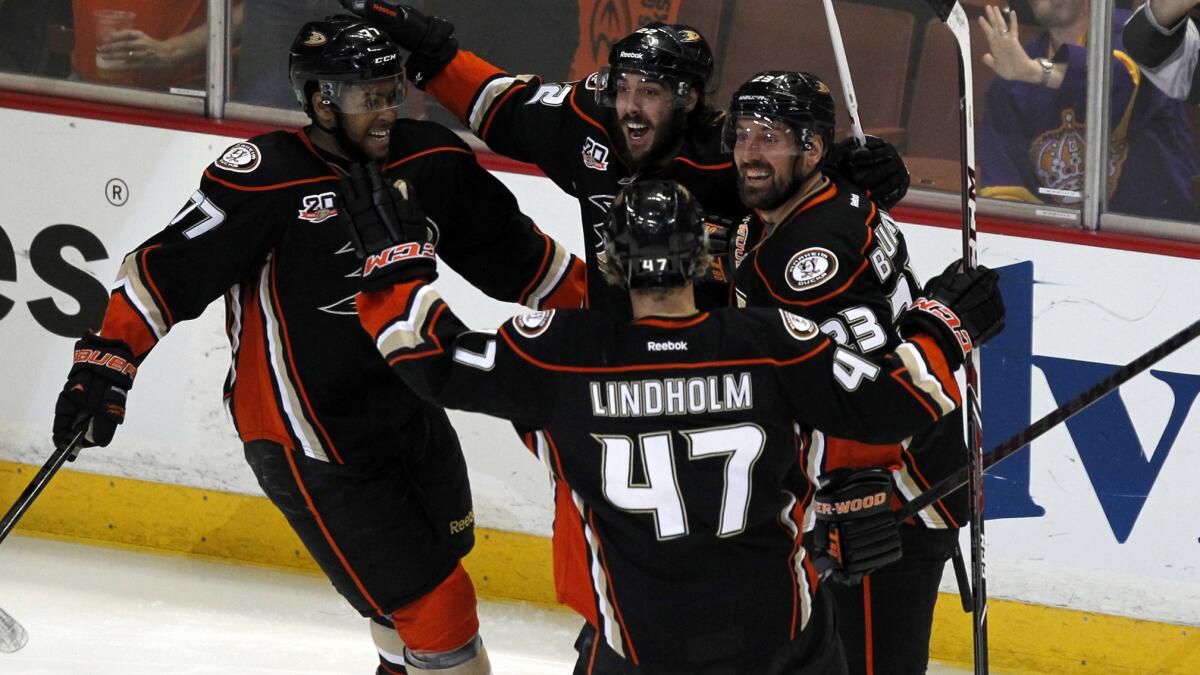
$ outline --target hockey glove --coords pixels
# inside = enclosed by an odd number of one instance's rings
[[[999,277],[996,272],[984,266],[962,271],[960,261],[956,261],[926,284],[923,297],[916,299],[899,319],[900,332],[906,336],[918,332],[928,333],[936,339],[952,368],[956,368],[971,350],[981,345],[1003,330],[1005,323],[1005,310],[998,286]]]
[[[893,145],[878,137],[867,135],[865,148],[858,148],[854,138],[846,139],[835,145],[826,161],[826,165],[858,187],[868,191],[872,201],[885,210],[889,210],[903,199],[910,185],[910,177],[906,166]]]
[[[78,431],[84,430],[83,447],[107,446],[113,438],[116,426],[124,422],[126,398],[137,370],[136,363],[129,347],[122,341],[87,335],[75,343],[73,363],[65,385],[56,402],[53,424],[53,441],[59,449],[68,444]]]
[[[706,214],[704,218],[704,226],[707,232],[708,252],[711,257],[711,263],[703,278],[704,282],[733,283],[734,268],[732,239],[737,230],[738,225],[737,221],[714,214]]]
[[[342,206],[338,215],[347,230],[356,253],[364,262],[360,289],[365,292],[382,290],[401,282],[416,279],[433,280],[437,278],[434,236],[428,219],[418,208],[410,186],[401,179],[390,185],[380,171],[378,164],[373,163],[352,165],[349,176],[341,177],[340,184]]]
[[[343,7],[385,32],[392,41],[411,53],[405,67],[408,78],[420,89],[451,62],[459,50],[457,40],[453,37],[454,25],[443,18],[427,16],[410,6],[374,0],[338,0]]]
[[[824,486],[816,494],[814,500],[816,523],[814,530],[816,552],[814,563],[823,578],[832,577],[834,581],[849,585],[859,584],[863,576],[899,559],[902,554],[899,525],[890,508],[892,485],[889,473],[882,469],[838,469],[823,477]]]

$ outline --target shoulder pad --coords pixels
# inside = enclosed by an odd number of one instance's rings
[[[525,359],[543,367],[554,368],[585,367],[602,363],[607,349],[603,346],[604,336],[611,335],[611,319],[606,313],[574,309],[561,309],[527,313],[510,319],[501,329]]]
[[[398,148],[402,148],[403,154],[410,156],[417,153],[438,148],[452,148],[460,150],[470,150],[469,146],[456,133],[439,123],[425,120],[399,119],[392,127],[393,138],[392,147],[393,153]],[[404,157],[395,157],[392,161],[399,161]]]
[[[206,171],[208,177],[235,188],[246,188],[263,189],[296,181],[323,177],[336,178],[325,163],[301,140],[297,132],[278,131],[266,134],[235,143],[224,150]]]

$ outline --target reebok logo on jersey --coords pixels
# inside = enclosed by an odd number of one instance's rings
[[[665,351],[686,351],[688,348],[686,341],[665,341],[661,342],[647,341],[647,350],[652,352]]]
[[[608,165],[609,149],[604,145],[596,141],[592,137],[587,137],[582,148],[582,154],[583,164],[588,168],[600,171],[607,171]]]
[[[302,207],[299,212],[298,219],[312,223],[320,223],[337,216],[338,212],[334,205],[336,196],[334,192],[326,192],[320,194],[304,196],[302,200]]]

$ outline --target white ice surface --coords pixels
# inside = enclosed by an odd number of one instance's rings
[[[0,655],[0,675],[157,675],[168,672],[178,675],[372,674],[377,662],[364,619],[358,616],[323,578],[230,564],[81,545],[13,535],[0,546],[0,606],[28,630],[30,642],[18,652]],[[513,603],[480,602],[481,631],[490,653],[496,675],[565,675],[571,673],[575,655],[572,646],[581,622],[574,614]],[[965,671],[932,665],[930,673],[960,673]]]

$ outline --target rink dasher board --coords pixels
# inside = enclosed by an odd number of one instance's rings
[[[46,299],[64,316],[78,312],[79,300],[55,287],[65,266],[84,271],[107,288],[124,253],[164,225],[195,191],[202,169],[236,138],[0,108],[0,126],[16,131],[0,138],[3,156],[27,158],[15,179],[0,183],[0,195],[10,215],[0,225],[12,247],[16,281],[0,280],[0,294],[13,302],[0,324],[6,344],[21,346],[4,370],[10,386],[0,396],[10,413],[0,423],[0,459],[38,465],[44,460],[53,402],[68,366],[71,341],[45,327]],[[1113,436],[1138,441],[1147,468],[1129,464],[1142,480],[1128,496],[1099,490],[1090,472],[1106,448],[1079,448],[1076,434],[1063,427],[1036,442],[1028,464],[1028,497],[1045,515],[991,520],[988,533],[989,587],[995,595],[1032,603],[1174,623],[1200,625],[1200,545],[1195,528],[1178,516],[1196,511],[1192,477],[1200,474],[1200,412],[1177,401],[1200,375],[1200,346],[1192,344],[1157,366],[1174,384],[1145,375],[1120,389],[1126,420],[1113,419]],[[994,268],[1031,269],[1030,350],[1034,360],[1055,359],[1030,368],[1028,391],[1003,392],[1001,399],[1027,400],[1033,418],[1051,410],[1071,364],[1121,364],[1197,317],[1200,260],[996,234],[980,234],[980,261]],[[221,404],[220,389],[230,358],[219,303],[190,325],[177,329],[148,359],[129,400],[129,417],[111,448],[86,453],[71,470],[247,495],[259,494]],[[470,464],[479,523],[484,527],[544,536],[549,533],[551,513],[544,469],[523,448],[506,423],[470,414],[452,413]],[[540,176],[498,173],[543,230],[578,252],[582,246],[577,203]],[[955,230],[902,222],[917,275],[927,279],[958,254],[959,236]],[[438,289],[472,327],[494,327],[520,308],[488,299],[445,268]],[[35,270],[29,255],[36,239],[42,247],[60,245],[61,266]],[[1132,510],[1109,505],[1115,498],[1141,502],[1136,517],[1121,530],[1106,509]],[[90,261],[69,244],[77,236],[98,240],[105,254]],[[118,206],[110,202],[112,181],[124,183],[127,201]],[[989,423],[988,370],[985,361],[985,426]],[[1165,429],[1174,426],[1173,442],[1161,444]]]

